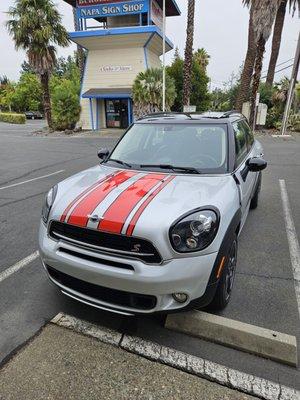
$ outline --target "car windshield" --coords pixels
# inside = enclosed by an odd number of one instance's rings
[[[227,126],[220,124],[161,124],[139,123],[132,126],[113,151],[107,162],[122,164],[126,167],[133,167],[143,169],[162,169],[177,170],[184,173],[221,173],[227,171]]]

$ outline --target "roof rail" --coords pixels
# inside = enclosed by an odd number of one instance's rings
[[[156,112],[158,113],[153,113],[147,114],[137,119],[140,120],[141,120],[154,117],[169,117],[181,115],[185,116],[191,119],[192,119],[192,117],[189,113],[179,112]]]
[[[242,115],[241,113],[236,110],[233,110],[225,112],[218,118],[226,118],[232,115],[238,115],[238,116]]]

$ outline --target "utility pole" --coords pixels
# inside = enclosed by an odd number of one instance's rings
[[[290,81],[290,84],[286,103],[283,120],[281,130],[281,135],[285,135],[287,127],[290,111],[292,103],[293,95],[296,82],[299,69],[300,57],[300,33],[299,33],[297,46],[292,73]]]
[[[166,0],[163,0],[163,94],[162,111],[165,112],[166,108],[166,57],[165,59],[166,51]]]

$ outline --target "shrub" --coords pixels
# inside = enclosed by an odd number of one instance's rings
[[[24,114],[8,113],[0,113],[0,121],[14,124],[25,124],[26,120],[26,118]]]
[[[77,122],[78,122],[80,115],[79,90],[79,85],[71,81],[67,80],[63,80],[60,84],[53,89],[52,98],[53,118],[54,124],[54,128],[58,130],[74,129]]]

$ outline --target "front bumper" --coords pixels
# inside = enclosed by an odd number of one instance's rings
[[[159,265],[148,265],[139,260],[113,256],[81,248],[73,244],[54,240],[49,237],[45,226],[41,221],[39,236],[39,246],[41,258],[49,277],[60,289],[63,293],[84,303],[100,308],[123,314],[128,314],[162,312],[169,312],[178,310],[186,307],[195,300],[201,298],[206,299],[209,279],[218,253],[199,256],[165,260]],[[120,302],[116,303],[113,296],[109,299],[110,289],[125,293],[155,297],[155,302],[151,308],[143,309]],[[172,295],[174,293],[186,293],[189,299],[182,304],[175,301]],[[62,274],[73,278],[63,281],[56,279],[56,275],[49,274],[49,267]],[[96,297],[94,289],[96,285],[104,289],[106,294],[103,298]],[[85,287],[84,292],[79,288],[78,281],[82,282]],[[88,287],[92,287],[91,293],[88,292]]]

